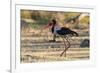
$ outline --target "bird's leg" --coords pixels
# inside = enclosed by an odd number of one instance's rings
[[[65,49],[60,55],[61,57],[65,52],[65,58],[66,56],[66,52],[70,46],[70,41],[69,43],[68,38],[69,37],[65,38],[68,44],[68,47],[66,47],[67,46],[65,41],[63,37],[63,40],[65,45]]]
[[[68,46],[66,50],[65,51],[69,50],[68,49],[71,45],[68,39],[68,38],[69,37],[65,38],[68,44]]]
[[[65,58],[66,56],[66,50],[65,52]]]
[[[65,49],[60,55],[61,57],[65,52],[65,57],[66,55],[66,51],[64,51],[67,49],[66,45],[67,47],[65,39],[62,37],[65,47]]]

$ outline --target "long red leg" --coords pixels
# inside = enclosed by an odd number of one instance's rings
[[[68,38],[69,37],[65,38],[66,40],[65,42],[64,37],[63,39],[65,47],[65,50],[59,55],[62,56],[65,52],[65,58],[66,56],[66,52],[70,46],[70,41],[69,43]],[[67,40],[68,45],[68,47],[66,47],[67,45],[66,46],[66,42]]]
[[[65,46],[65,50],[66,49],[66,45],[67,46],[65,41],[64,38],[62,38]],[[65,51],[64,51],[59,55],[62,56],[63,55]]]

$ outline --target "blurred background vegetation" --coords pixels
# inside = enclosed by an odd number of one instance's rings
[[[56,19],[58,23],[59,24],[70,28],[79,29],[83,29],[87,28],[88,30],[89,27],[89,23],[90,25],[89,20],[90,20],[89,13],[83,12],[60,12],[56,11],[58,12],[54,11],[47,11],[33,10],[21,10],[21,23],[22,29],[24,27],[29,28],[30,27],[34,29],[40,28],[40,27],[49,23],[51,19]]]

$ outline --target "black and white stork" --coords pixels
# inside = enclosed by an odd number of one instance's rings
[[[60,36],[63,40],[65,47],[64,51],[59,55],[62,56],[65,52],[65,56],[66,56],[66,52],[70,46],[71,46],[69,41],[68,38],[69,38],[68,35],[77,36],[78,36],[78,33],[70,29],[65,27],[61,27],[58,25],[57,24],[55,18],[54,20],[53,18],[52,23],[49,24],[49,26],[53,26],[51,28],[52,33],[55,35],[56,35]],[[68,46],[66,43],[67,40]],[[54,40],[55,40],[55,39],[54,38]],[[66,41],[65,42],[65,40],[66,40]]]
[[[60,27],[62,28],[58,30],[54,29],[54,32],[61,37],[62,37],[65,47],[65,50],[59,55],[62,56],[65,52],[65,56],[66,56],[66,52],[71,45],[70,44],[69,40],[67,39],[69,39],[68,35],[77,36],[78,36],[78,32],[77,34],[76,32],[71,30],[71,29],[64,27]],[[67,41],[68,45],[66,45],[66,43]],[[56,26],[55,27],[56,29]],[[65,40],[66,40],[66,41],[65,42]]]

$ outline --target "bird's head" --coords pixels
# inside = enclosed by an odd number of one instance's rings
[[[55,19],[52,19],[52,23],[54,26],[57,22]]]

